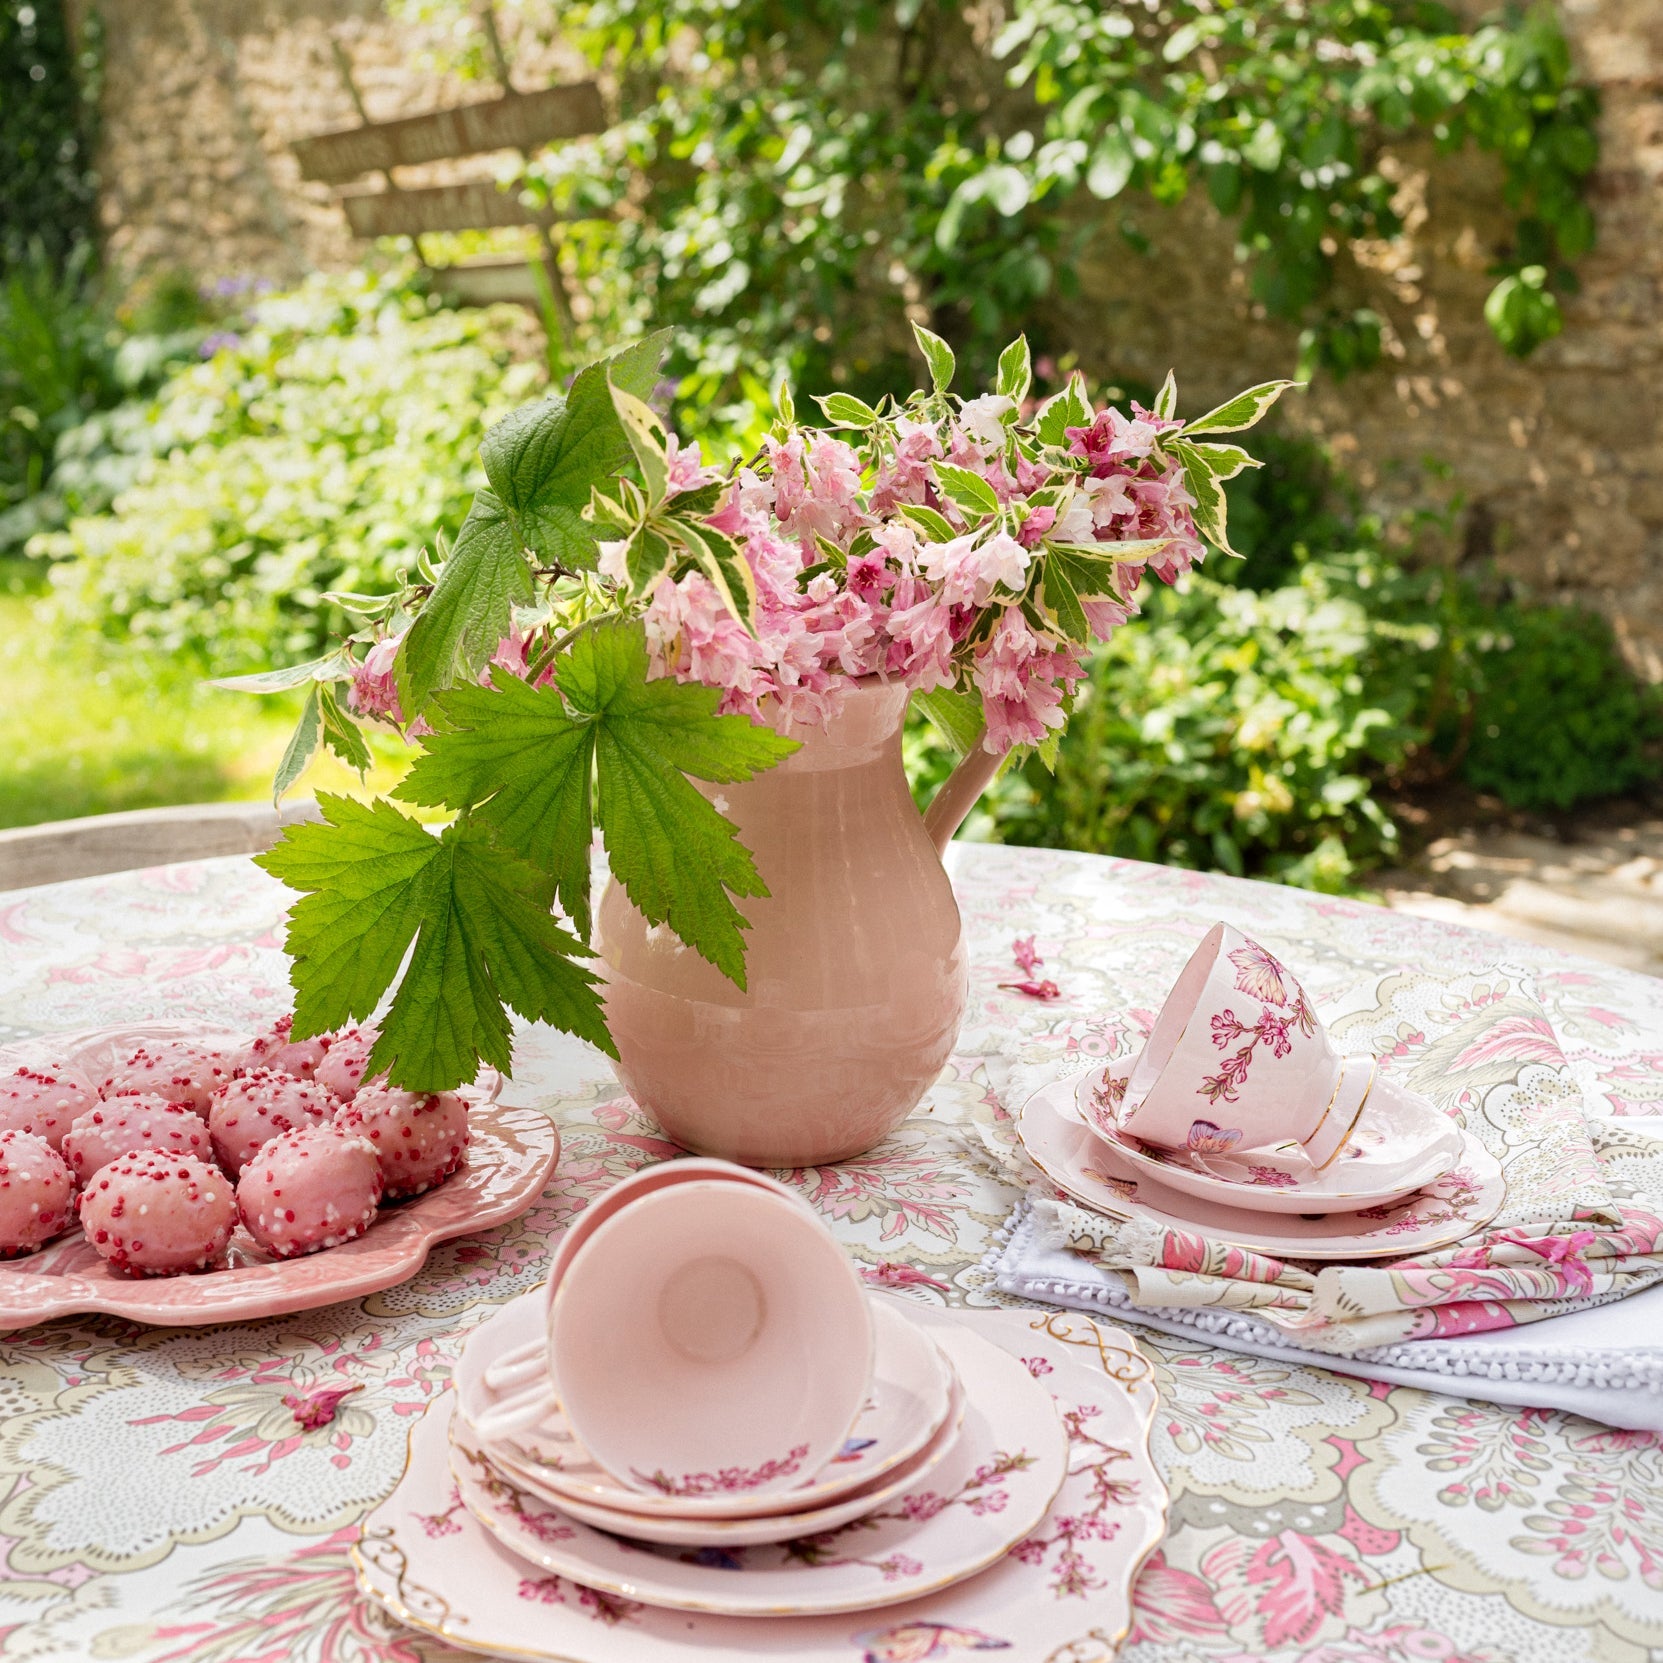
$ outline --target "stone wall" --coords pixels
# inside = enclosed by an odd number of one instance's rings
[[[369,118],[381,121],[487,95],[487,89],[450,80],[435,68],[434,54],[449,43],[434,29],[388,20],[378,0],[121,0],[101,7],[107,45],[101,154],[102,210],[111,254],[127,269],[178,265],[208,279],[263,276],[283,282],[313,269],[341,267],[362,255],[328,186],[303,182],[289,147],[295,139],[358,124],[353,104],[336,65],[333,42],[345,51]],[[511,13],[504,11],[504,26],[516,84],[525,91],[582,73],[574,57],[514,36]],[[494,170],[492,157],[398,172],[406,186]]]
[[[1561,0],[1560,9],[1581,69],[1603,92],[1602,165],[1592,184],[1600,235],[1561,335],[1522,365],[1504,356],[1481,319],[1489,263],[1504,234],[1493,174],[1482,159],[1401,158],[1400,182],[1412,229],[1394,244],[1372,250],[1347,280],[1353,296],[1390,320],[1392,357],[1381,371],[1319,386],[1298,400],[1290,418],[1325,436],[1382,507],[1462,501],[1458,553],[1476,562],[1491,560],[1535,596],[1582,599],[1609,612],[1637,665],[1663,675],[1663,90],[1663,0]],[[105,109],[104,208],[115,254],[136,264],[179,263],[207,276],[260,273],[281,278],[351,260],[357,251],[326,188],[302,184],[286,146],[296,137],[354,123],[353,108],[332,64],[331,36],[347,45],[372,119],[410,113],[460,96],[427,62],[434,38],[382,17],[377,0],[126,0],[104,7],[109,46]],[[1138,211],[1157,248],[1147,261],[1105,235],[1083,265],[1081,298],[1057,309],[1055,337],[1076,342],[1088,366],[1157,382],[1174,365],[1187,409],[1250,380],[1288,373],[1295,354],[1292,333],[1255,315],[1230,256],[1231,233],[1202,202],[1172,212]],[[577,72],[574,64],[522,47],[519,74],[527,87]]]
[[[1601,165],[1591,184],[1600,238],[1580,267],[1581,293],[1565,302],[1565,331],[1522,363],[1504,355],[1481,318],[1490,262],[1506,236],[1496,174],[1483,158],[1437,159],[1406,154],[1398,171],[1409,234],[1367,256],[1345,279],[1352,302],[1372,305],[1392,326],[1385,367],[1340,383],[1322,381],[1289,402],[1289,419],[1326,437],[1380,507],[1461,505],[1455,553],[1478,564],[1489,560],[1535,598],[1580,599],[1609,613],[1634,663],[1654,678],[1663,675],[1663,140],[1663,4],[1658,0],[1565,0],[1560,9],[1582,71],[1599,85],[1603,100]],[[1116,239],[1100,236],[1080,270],[1081,294],[1061,310],[1057,337],[1076,342],[1088,362],[1154,383],[1175,366],[1185,409],[1196,409],[1248,380],[1287,374],[1295,353],[1294,335],[1251,305],[1230,254],[1231,233],[1205,203],[1192,201],[1170,213],[1139,209],[1140,226],[1156,242],[1154,257],[1141,260]]]

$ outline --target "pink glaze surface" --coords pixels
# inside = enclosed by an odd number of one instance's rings
[[[192,1156],[148,1149],[116,1160],[99,1169],[82,1197],[80,1215],[87,1242],[116,1270],[142,1276],[169,1276],[208,1269],[225,1251],[237,1219],[232,1187],[216,1167]]]
[[[273,1066],[253,1069],[221,1087],[215,1094],[207,1121],[215,1157],[233,1178],[239,1177],[246,1163],[271,1138],[331,1122],[339,1106],[331,1093],[314,1083]]]
[[[383,1191],[383,1181],[375,1150],[368,1140],[333,1126],[319,1125],[271,1139],[258,1150],[237,1181],[237,1203],[243,1224],[261,1246],[280,1257],[292,1257],[342,1245],[362,1235],[374,1221]]]
[[[647,1494],[701,1496],[719,1492],[761,1496],[799,1486],[820,1470],[844,1442],[869,1390],[874,1342],[864,1289],[847,1255],[825,1226],[796,1203],[755,1186],[719,1181],[675,1185],[641,1197],[600,1226],[572,1258],[554,1298],[549,1321],[549,1357],[565,1414],[578,1441],[621,1483]]]
[[[20,1065],[0,1075],[0,1131],[15,1130],[33,1133],[44,1138],[53,1149],[61,1149],[62,1139],[76,1116],[99,1100],[89,1080],[66,1065],[44,1063],[37,1065]]]
[[[329,1049],[332,1039],[327,1035],[296,1042],[291,1039],[293,1015],[284,1015],[251,1041],[240,1059],[241,1072],[259,1069],[275,1069],[310,1081]]]
[[[209,1134],[201,1118],[192,1109],[153,1095],[137,1095],[103,1100],[77,1117],[63,1140],[62,1153],[80,1185],[85,1186],[102,1167],[124,1155],[143,1150],[156,1150],[171,1155],[187,1155],[213,1164]]]
[[[660,1162],[629,1175],[601,1194],[576,1216],[556,1245],[543,1289],[541,1333],[495,1361],[492,1385],[515,1389],[480,1429],[487,1436],[532,1426],[557,1404],[548,1368],[547,1318],[556,1291],[573,1256],[597,1227],[637,1198],[672,1185],[692,1181],[728,1181],[748,1183],[801,1203],[798,1194],[761,1172],[722,1160],[690,1157]]]
[[[0,1257],[31,1253],[74,1225],[75,1182],[68,1166],[43,1137],[23,1130],[0,1131]]]
[[[156,1038],[142,1042],[117,1059],[111,1068],[95,1077],[100,1096],[107,1098],[127,1094],[153,1094],[186,1107],[206,1118],[213,1092],[232,1077],[240,1061],[239,1051],[202,1042],[170,1038]]]
[[[361,1088],[350,1104],[339,1112],[335,1124],[367,1139],[376,1151],[388,1200],[418,1195],[447,1179],[464,1162],[469,1139],[466,1101],[454,1093],[421,1094],[373,1085]]]
[[[673,1140],[694,1152],[776,1169],[827,1165],[867,1151],[912,1111],[945,1065],[965,1010],[967,969],[959,913],[937,848],[910,796],[900,755],[906,688],[870,683],[845,689],[824,726],[782,726],[803,748],[750,781],[699,787],[719,804],[752,854],[769,896],[745,899],[747,987],[739,988],[665,930],[652,929],[614,882],[597,908],[595,937],[619,1079]]]
[[[345,1030],[332,1039],[323,1058],[316,1065],[314,1077],[343,1102],[351,1102],[363,1084],[364,1069],[378,1034],[378,1029],[353,1027]]]

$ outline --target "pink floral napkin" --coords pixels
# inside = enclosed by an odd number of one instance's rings
[[[1152,1308],[1204,1307],[1252,1313],[1306,1347],[1339,1355],[1406,1339],[1437,1338],[1521,1325],[1644,1288],[1663,1278],[1663,1141],[1586,1109],[1584,1092],[1526,975],[1504,971],[1449,980],[1411,971],[1388,975],[1376,986],[1374,1007],[1329,1020],[1337,1041],[1348,1054],[1371,1050],[1391,1072],[1477,1135],[1502,1164],[1508,1192],[1499,1214],[1474,1237],[1451,1247],[1397,1260],[1311,1265],[1246,1250],[1195,1232],[1111,1219],[1066,1202],[1025,1160],[1004,1116],[987,1129],[988,1142],[1034,1191],[1040,1242],[1075,1252],[1121,1277],[1133,1301]],[[1031,1044],[994,1080],[1008,1117],[1040,1086],[1071,1070],[1063,1057]]]

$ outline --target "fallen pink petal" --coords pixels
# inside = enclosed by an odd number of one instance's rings
[[[343,1386],[320,1388],[306,1394],[285,1394],[282,1401],[292,1412],[296,1424],[305,1431],[316,1430],[332,1424],[342,1400],[365,1389],[361,1382]]]

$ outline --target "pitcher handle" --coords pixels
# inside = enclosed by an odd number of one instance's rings
[[[936,792],[924,815],[925,829],[939,853],[944,856],[951,839],[988,786],[994,781],[1005,759],[988,751],[981,742],[986,729],[979,729],[971,747]]]

